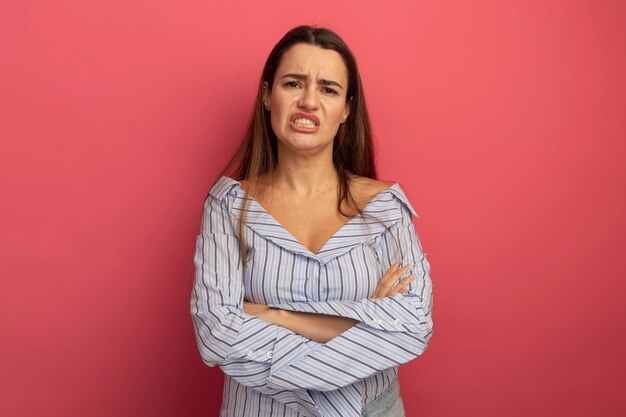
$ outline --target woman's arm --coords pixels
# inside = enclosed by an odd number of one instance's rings
[[[266,321],[286,328],[300,335],[316,341],[324,343],[339,335],[358,323],[358,321],[350,318],[319,314],[284,310],[274,308],[259,304],[244,302],[244,312],[260,318]]]
[[[241,384],[264,393],[303,415],[322,417],[308,390],[272,388],[266,385],[273,366],[272,352],[290,351],[293,355],[296,351],[306,354],[318,343],[297,334],[286,328],[262,320],[243,311],[243,274],[239,264],[239,243],[228,208],[227,197],[210,195],[205,202],[200,233],[197,237],[194,255],[195,274],[190,303],[190,310],[200,355],[204,363],[210,366],[219,365],[222,371]]]
[[[265,305],[248,302],[244,302],[244,312],[266,321],[286,328],[300,335],[319,342],[326,343],[356,325],[360,321],[352,318],[333,315],[294,311],[269,307]],[[410,266],[400,268],[399,264],[393,264],[380,281],[372,298],[380,298],[394,295],[400,292],[404,292],[407,285],[415,279],[412,275],[400,280],[401,275],[409,270]]]
[[[368,298],[356,301],[337,300],[313,302],[285,303],[272,307],[301,312],[312,312],[351,318],[360,321],[341,334],[304,355],[283,351],[274,356],[274,365],[267,385],[274,388],[328,391],[349,385],[383,370],[403,364],[421,355],[426,349],[433,330],[432,312],[432,286],[430,278],[430,266],[422,249],[407,209],[403,220],[382,236],[380,260],[393,259],[394,255],[388,252],[395,242],[399,243],[402,264],[410,265],[415,278],[408,287],[407,293],[375,299]]]

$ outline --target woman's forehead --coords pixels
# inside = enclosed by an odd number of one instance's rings
[[[303,74],[313,78],[334,79],[339,82],[343,81],[347,81],[347,69],[340,54],[333,50],[306,44],[296,44],[284,53],[276,75],[279,78],[291,73],[296,74]]]

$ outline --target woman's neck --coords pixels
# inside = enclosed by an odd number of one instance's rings
[[[307,156],[287,154],[279,152],[278,159],[278,163],[272,179],[273,186],[277,189],[281,189],[301,195],[311,195],[326,191],[335,191],[339,183],[339,178],[332,161],[332,155],[326,155],[322,154]]]

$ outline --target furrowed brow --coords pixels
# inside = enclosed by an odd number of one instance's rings
[[[338,88],[343,89],[343,87],[338,83],[334,81],[330,80],[321,79],[317,81],[321,84],[326,85],[328,85],[337,86]]]
[[[286,78],[288,77],[293,78],[299,80],[305,80],[305,82],[308,78],[308,76],[304,74],[289,73],[291,74],[286,74],[280,78]],[[323,85],[329,85],[336,86],[341,89],[343,89],[343,88],[340,84],[335,81],[323,79],[319,79],[318,82]]]

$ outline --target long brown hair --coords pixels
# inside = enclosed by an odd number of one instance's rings
[[[272,128],[269,113],[263,106],[263,86],[265,81],[271,92],[276,71],[285,52],[295,45],[302,43],[336,51],[342,58],[348,73],[348,86],[346,97],[350,102],[350,115],[340,126],[333,142],[333,164],[337,172],[339,181],[337,211],[343,215],[349,217],[342,209],[343,203],[361,215],[362,213],[351,192],[351,175],[377,179],[374,150],[372,144],[371,128],[360,76],[355,58],[346,44],[337,34],[329,29],[302,25],[289,30],[278,42],[269,54],[263,69],[254,105],[253,113],[242,143],[221,174],[240,180],[247,180],[250,185],[244,201],[244,213],[247,205],[249,191],[253,189],[259,178],[263,176],[271,177],[277,167],[277,138]],[[239,221],[239,241],[242,266],[245,271],[247,250],[243,237],[244,214]]]

